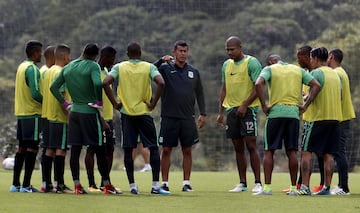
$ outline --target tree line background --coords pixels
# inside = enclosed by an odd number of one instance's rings
[[[329,49],[340,48],[344,51],[343,65],[349,75],[351,86],[353,102],[357,114],[359,114],[359,95],[360,91],[358,70],[360,66],[359,54],[360,40],[360,1],[354,0],[275,0],[241,0],[237,1],[221,0],[0,0],[0,143],[3,158],[12,153],[16,144],[15,135],[16,120],[13,114],[14,82],[17,66],[25,59],[24,46],[27,40],[36,38],[46,46],[64,43],[72,48],[72,58],[77,58],[80,54],[83,46],[88,42],[97,42],[100,46],[111,45],[118,50],[117,61],[126,60],[126,45],[131,41],[138,41],[143,46],[143,60],[151,62],[165,54],[171,53],[174,41],[180,39],[188,41],[190,45],[190,55],[189,62],[200,70],[206,97],[208,117],[206,128],[200,131],[201,143],[194,147],[194,168],[201,170],[220,170],[233,168],[234,156],[231,143],[225,138],[225,131],[216,128],[216,119],[218,108],[218,99],[221,80],[221,65],[227,58],[224,45],[226,39],[231,35],[238,35],[242,40],[244,52],[258,58],[264,66],[265,57],[270,53],[278,53],[285,61],[296,64],[296,49],[305,44],[313,46],[324,46]],[[356,118],[352,124],[352,140],[348,147],[351,170],[359,163],[359,122]],[[262,134],[264,114],[259,112],[259,148],[262,149]],[[154,111],[155,121],[159,123],[159,107]],[[172,163],[180,165],[180,156],[175,155]],[[280,159],[284,157],[279,151],[278,155]]]

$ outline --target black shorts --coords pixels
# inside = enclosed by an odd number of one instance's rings
[[[38,147],[40,139],[41,119],[40,117],[35,117],[31,118],[25,118],[17,119],[17,139],[19,142],[19,147],[27,147],[36,149]]]
[[[325,121],[304,122],[304,128],[302,138],[302,150],[304,151],[313,152],[319,154],[333,154],[339,151],[339,141],[340,137],[339,130],[339,122],[332,120],[323,120]]]
[[[107,121],[106,121],[110,127],[110,131],[109,132],[105,131],[103,131],[103,139],[105,146],[110,148],[114,147],[115,143],[115,139],[116,137],[115,135],[113,121],[111,120]]]
[[[155,124],[154,126],[153,118],[149,115],[130,116],[125,114],[121,113],[123,140],[122,147],[125,148],[136,148],[137,146],[139,134],[142,141],[144,147],[158,147],[156,133]]]
[[[47,148],[55,149],[59,149],[66,150],[67,148],[67,124],[65,123],[58,123],[49,121],[49,144]]]
[[[298,150],[299,130],[299,120],[294,118],[270,118],[266,120],[264,132],[264,150],[271,150],[282,149],[282,142],[284,141],[285,150]]]
[[[199,140],[196,124],[194,118],[186,119],[180,119],[174,118],[162,117],[161,120],[161,125],[159,139],[159,144],[165,147],[174,147],[178,146],[178,141],[180,141],[181,146],[184,147],[188,147],[193,145],[200,141]]]
[[[239,117],[241,116],[236,115],[237,107],[234,107],[228,114],[226,124],[227,122],[226,131],[227,138],[236,139],[240,139],[246,136],[257,136],[258,133],[257,126],[256,112],[253,108],[248,108],[244,117]]]
[[[102,134],[102,127],[99,113],[87,113],[71,112],[69,117],[68,136],[68,145],[88,145],[101,146],[103,145]]]
[[[47,119],[43,118],[42,121],[42,142],[41,146],[44,148],[47,148],[49,145],[49,121]]]

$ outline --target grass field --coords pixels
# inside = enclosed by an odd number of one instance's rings
[[[170,183],[171,195],[152,195],[149,193],[151,186],[151,173],[144,173],[136,172],[135,177],[141,194],[137,195],[130,194],[125,173],[124,171],[112,171],[112,181],[116,187],[120,187],[124,193],[121,195],[104,195],[100,193],[93,193],[85,195],[59,194],[49,193],[45,194],[41,193],[11,193],[8,191],[12,180],[12,171],[0,170],[0,212],[47,212],[66,212],[70,213],[85,212],[154,212],[158,213],[165,212],[328,212],[360,212],[360,174],[354,173],[350,173],[350,182],[351,196],[322,196],[300,197],[288,196],[281,192],[281,189],[287,188],[289,184],[289,178],[287,173],[275,173],[273,176],[273,196],[253,196],[251,192],[233,193],[228,192],[238,181],[237,172],[193,172],[191,182],[195,192],[191,193],[187,193],[181,192],[182,178],[182,173],[179,171],[170,172]],[[35,170],[33,175],[32,184],[37,187],[40,187],[41,179],[41,174],[39,170]],[[70,171],[66,170],[66,179],[67,185],[72,186]],[[313,185],[317,184],[319,180],[319,176],[316,172],[312,177],[311,184]],[[81,180],[83,185],[87,186],[86,176],[85,171],[81,171]],[[248,182],[253,183],[253,176],[248,172]],[[333,183],[337,183],[337,174],[334,174],[334,178]],[[99,181],[99,175],[95,178]]]

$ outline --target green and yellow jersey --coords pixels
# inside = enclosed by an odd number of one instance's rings
[[[350,120],[356,117],[353,106],[351,97],[350,86],[348,76],[345,70],[341,67],[338,67],[333,70],[337,72],[341,79],[342,90],[341,91],[341,95],[342,101],[341,99],[342,115],[342,119],[343,121]]]
[[[302,84],[308,85],[310,81],[314,79],[307,71],[303,69],[298,66],[282,62],[278,63],[270,66],[265,67],[260,74],[260,77],[264,78],[268,82],[269,92],[269,104],[273,106],[269,113],[268,118],[293,118],[300,119],[299,114],[299,110],[298,106],[302,101]]]
[[[131,116],[138,115],[149,114],[151,111],[144,102],[150,102],[152,95],[152,91],[151,82],[154,78],[160,74],[157,68],[152,64],[144,61],[138,60],[130,60],[119,63],[114,66],[109,74],[115,79],[118,79],[119,84],[117,90],[118,98],[122,105],[120,112]]]
[[[38,68],[32,60],[26,60],[20,64],[17,70],[15,84],[15,105],[14,103],[15,110],[15,114],[18,118],[23,117],[40,117],[42,110],[42,96],[40,92],[40,84],[39,86],[40,73]]]
[[[320,83],[321,87],[320,91],[307,110],[303,115],[303,120],[310,122],[325,120],[335,120],[342,121],[341,96],[341,81],[337,73],[333,71],[330,67],[323,66],[311,71],[310,74]]]
[[[224,108],[229,109],[242,105],[244,101],[248,98],[250,94],[254,89],[254,83],[258,77],[260,73],[262,68],[260,62],[255,58],[246,54],[243,59],[237,62],[232,59],[225,61],[222,68],[222,83],[225,84],[226,90],[226,94],[224,100],[222,104]],[[249,107],[258,107],[260,104],[259,100],[257,97]]]

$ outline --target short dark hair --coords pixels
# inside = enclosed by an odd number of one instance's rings
[[[341,49],[337,48],[332,50],[328,53],[331,54],[334,56],[334,60],[339,63],[341,63],[343,59],[343,51]]]
[[[312,47],[308,45],[305,45],[299,48],[298,49],[298,53],[305,55],[310,55],[310,53],[312,49]]]
[[[65,54],[70,54],[71,49],[70,48],[70,47],[65,44],[59,44],[61,45],[57,45],[55,49],[55,58],[59,58],[61,57]]]
[[[117,52],[116,49],[111,46],[103,46],[105,47],[101,48],[100,53],[101,56],[115,56]]]
[[[312,49],[310,53],[311,57],[315,57],[319,59],[321,60],[319,61],[327,61],[328,56],[328,52],[326,48],[322,46],[323,47],[317,47]]]
[[[130,42],[127,47],[127,53],[129,57],[137,57],[141,56],[141,47],[139,43],[137,42]]]
[[[49,58],[53,56],[54,56],[55,46],[49,45],[51,46],[47,46],[44,52],[44,56],[45,58]]]
[[[273,54],[269,54],[266,59],[267,64],[270,65],[273,63],[279,63],[277,62],[281,61],[281,57],[277,54],[271,53]]]
[[[91,57],[95,57],[97,56],[99,52],[99,48],[97,44],[95,43],[89,43],[85,45],[83,52],[84,55]]]
[[[43,46],[42,43],[36,40],[31,40],[26,43],[25,51],[28,58],[32,57],[37,51],[41,50]]]
[[[182,40],[177,40],[174,44],[174,50],[176,50],[178,46],[185,47],[189,47],[189,46],[186,41]]]

